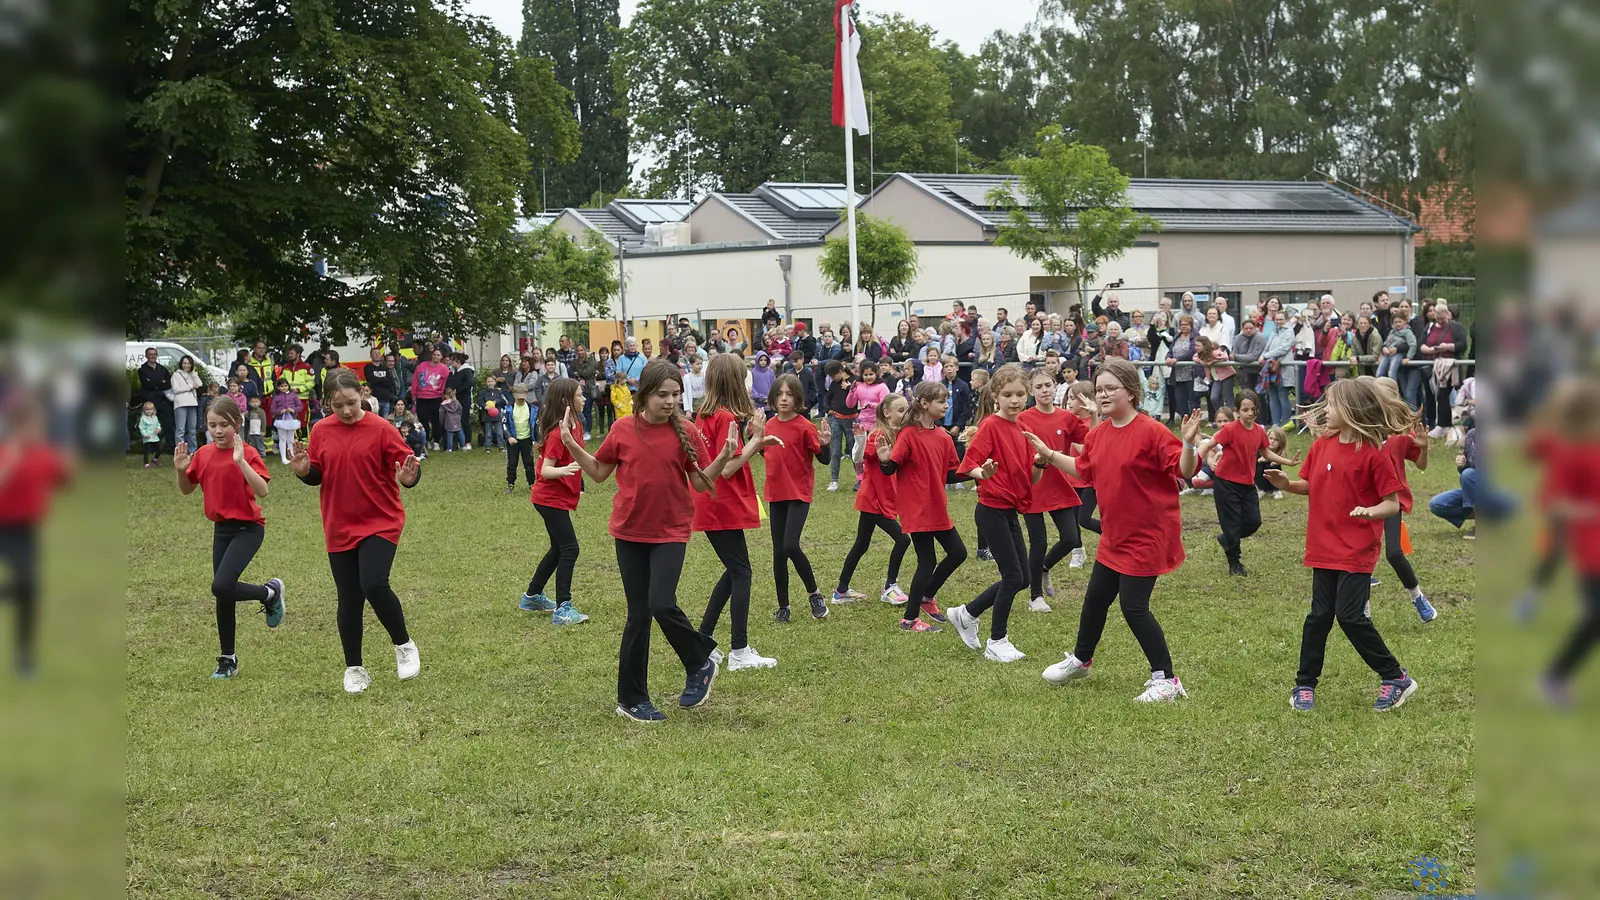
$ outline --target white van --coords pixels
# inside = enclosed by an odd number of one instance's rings
[[[159,341],[127,341],[125,345],[126,349],[126,368],[135,369],[144,364],[146,350],[153,347],[157,352],[157,361],[163,366],[171,370],[175,369],[180,358],[189,357],[193,362],[197,370],[204,370],[211,381],[225,385],[227,374],[222,368],[206,363],[198,354],[176,343]]]

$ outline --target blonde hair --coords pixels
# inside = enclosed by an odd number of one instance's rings
[[[1272,426],[1267,430],[1268,448],[1275,452],[1280,452],[1286,447],[1288,438],[1286,433],[1281,426]]]
[[[904,422],[899,425],[891,425],[888,420],[898,406],[903,404],[909,408],[909,402],[901,395],[892,393],[883,400],[877,411],[876,426],[872,432],[878,435],[879,445],[892,447],[897,439]]]
[[[711,359],[704,369],[704,396],[699,408],[699,415],[706,416],[713,414],[720,408],[726,408],[735,418],[746,420],[754,416],[754,406],[744,384],[744,379],[747,369],[741,357],[735,354],[719,354]]]
[[[1327,413],[1329,409],[1337,410],[1346,427],[1355,435],[1358,441],[1380,448],[1390,434],[1383,405],[1378,392],[1369,384],[1356,379],[1343,379],[1335,382],[1328,387],[1319,401],[1304,409],[1298,418],[1319,435],[1327,433]]]
[[[1411,409],[1402,398],[1397,382],[1390,378],[1364,375],[1355,379],[1373,387],[1383,410],[1385,426],[1392,436],[1412,432],[1421,420],[1420,413]]]

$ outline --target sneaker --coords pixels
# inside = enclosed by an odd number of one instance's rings
[[[1145,691],[1135,698],[1139,702],[1147,703],[1168,702],[1173,702],[1180,697],[1188,697],[1187,693],[1178,678],[1153,678],[1145,683]]]
[[[1044,670],[1042,674],[1043,679],[1051,684],[1060,685],[1087,677],[1092,674],[1091,670],[1092,660],[1083,663],[1070,652],[1066,652],[1062,661],[1051,665]]]
[[[464,445],[464,450],[469,451],[473,449],[471,444],[469,443],[468,443]]]
[[[819,620],[825,618],[828,614],[829,610],[827,605],[824,601],[822,594],[819,592],[810,595],[808,599],[813,617]]]
[[[656,708],[648,699],[634,706],[624,706],[619,704],[616,708],[616,714],[637,723],[646,724],[652,724],[666,721],[667,717]]]
[[[504,495],[510,495],[514,493],[515,489],[515,485],[507,485],[504,491]]]
[[[1373,710],[1380,712],[1390,711],[1399,707],[1415,692],[1418,686],[1416,682],[1403,670],[1402,676],[1398,679],[1388,679],[1381,682],[1378,695],[1373,705]]]
[[[1275,490],[1271,495],[1271,498],[1275,500],[1281,500],[1285,499],[1285,495],[1283,491],[1279,490]]]
[[[1297,686],[1291,691],[1290,704],[1292,710],[1306,712],[1314,709],[1314,688],[1307,686]]]
[[[859,492],[861,486],[861,482],[858,478],[854,483],[852,488],[852,492]]]
[[[552,614],[552,625],[573,625],[580,624],[589,620],[589,616],[576,609],[570,602],[562,602]]]
[[[395,654],[398,679],[402,681],[416,678],[420,671],[420,655],[414,641],[409,641],[404,644],[395,646]]]
[[[1050,572],[1047,570],[1043,573],[1042,580],[1042,587],[1044,595],[1052,598],[1055,594]]]
[[[1441,439],[1446,435],[1446,429],[1439,427],[1435,427],[1429,431],[1429,437],[1436,440]]]
[[[146,463],[142,466],[145,470],[149,470],[153,467],[151,463]]]
[[[724,656],[722,652],[719,648],[713,648],[709,655],[709,658],[717,662],[720,666],[724,660]]]
[[[751,645],[731,651],[728,657],[728,671],[736,671],[744,669],[774,668],[778,661],[774,658],[762,657]],[[720,666],[721,660],[720,653],[714,653],[713,658]]]
[[[904,605],[908,600],[908,595],[895,583],[885,588],[880,597],[881,602],[887,603],[893,605]]]
[[[919,607],[921,613],[926,615],[935,622],[944,623],[948,621],[947,617],[939,608],[936,599],[931,598],[922,602]]]
[[[1200,495],[1209,497],[1214,495],[1214,488],[1206,488],[1198,492]]]
[[[1069,568],[1081,568],[1085,565],[1086,555],[1084,549],[1080,547],[1072,550],[1069,559]]]
[[[788,607],[780,607],[775,614],[775,622],[782,624],[786,624],[790,622],[790,611]]]
[[[1230,576],[1245,577],[1248,575],[1247,571],[1240,562],[1230,562],[1228,568]]]
[[[1029,601],[1028,608],[1030,612],[1043,613],[1047,613],[1052,612],[1052,607],[1048,604],[1043,596],[1038,596]]]
[[[555,602],[542,593],[532,595],[524,594],[519,601],[519,609],[524,611],[553,612],[558,606]]]
[[[237,676],[239,667],[236,656],[231,657],[227,656],[218,656],[218,663],[216,671],[211,676],[212,679],[230,679]]]
[[[1371,587],[1376,587],[1381,586],[1382,582],[1379,578],[1371,574],[1369,583]]]
[[[936,625],[931,625],[923,621],[920,617],[912,620],[901,619],[899,625],[900,630],[909,632],[922,633],[937,633],[943,629]]]
[[[996,662],[1007,663],[1014,662],[1025,658],[1025,653],[1014,647],[1008,637],[997,640],[991,637],[988,641],[984,652],[985,658]]]
[[[282,579],[275,578],[266,583],[271,592],[270,599],[262,603],[266,625],[270,628],[277,628],[282,622],[286,611],[285,600],[285,587]]]
[[[593,440],[592,434],[588,433],[584,433],[583,439],[585,443],[590,442]]]
[[[1464,540],[1475,541],[1476,537],[1475,528],[1477,526],[1473,525],[1463,530],[1462,537]]]
[[[978,623],[976,618],[967,613],[964,606],[956,606],[948,609],[945,614],[948,622],[952,625],[959,637],[968,648],[975,651],[983,649],[978,634]]]
[[[830,602],[834,604],[842,604],[855,602],[864,599],[865,595],[852,589],[848,588],[842,592],[836,590],[831,594]]]
[[[994,561],[994,557],[991,550],[987,548],[982,548],[977,551],[976,555],[977,559],[984,561]]]
[[[371,683],[371,677],[365,668],[361,666],[352,666],[345,670],[343,682],[345,692],[353,694],[363,692]]]
[[[836,492],[838,489],[838,481],[834,481],[829,483],[826,491],[832,492]]]
[[[1180,496],[1191,496],[1199,494],[1199,490],[1192,487],[1187,487],[1179,491]]]
[[[1411,599],[1419,617],[1423,623],[1428,623],[1437,618],[1437,612],[1427,597],[1424,593],[1419,593]]]
[[[716,661],[709,658],[698,670],[687,677],[686,684],[679,701],[680,707],[686,709],[697,707],[705,703],[709,696],[712,685],[720,667]]]

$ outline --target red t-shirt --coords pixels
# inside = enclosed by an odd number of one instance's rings
[[[1600,506],[1600,443],[1590,440],[1569,442],[1562,446],[1550,445],[1545,461],[1548,466],[1550,496],[1576,504]],[[1600,575],[1600,517],[1576,516],[1565,523],[1565,537],[1569,542],[1573,561],[1580,574],[1587,576]]]
[[[397,544],[404,528],[405,516],[394,468],[413,453],[396,427],[376,414],[367,412],[355,423],[347,426],[336,416],[325,417],[312,427],[307,449],[310,463],[322,473],[319,501],[328,553],[352,550],[365,538],[375,536]]]
[[[992,458],[997,464],[994,475],[977,483],[978,502],[991,508],[1024,511],[1031,501],[1033,449],[1024,436],[1020,421],[1009,421],[997,414],[984,417],[958,469],[967,473]]]
[[[1214,471],[1218,478],[1234,483],[1250,485],[1254,483],[1256,475],[1255,465],[1262,449],[1266,448],[1268,441],[1267,430],[1258,424],[1247,430],[1238,420],[1226,424],[1214,434],[1213,439],[1222,449],[1222,455]]]
[[[1325,436],[1314,441],[1300,468],[1302,478],[1309,483],[1310,493],[1304,566],[1357,573],[1372,573],[1381,552],[1383,521],[1352,518],[1348,513],[1357,506],[1376,506],[1386,496],[1399,493],[1404,486],[1389,456],[1381,449],[1361,441],[1342,443],[1337,436]]]
[[[897,491],[894,476],[884,475],[879,466],[877,449],[882,438],[882,433],[874,429],[865,437],[864,460],[864,470],[861,489],[857,492],[854,504],[855,510],[880,515],[890,519],[898,519]]]
[[[1420,459],[1422,450],[1411,434],[1392,435],[1384,442],[1383,451],[1394,463],[1396,472],[1402,486],[1398,498],[1403,513],[1412,513],[1414,503],[1412,491],[1409,487],[1406,471],[1406,461],[1414,462]]]
[[[1183,441],[1150,416],[1141,413],[1120,429],[1109,418],[1090,430],[1084,441],[1084,452],[1075,458],[1078,471],[1095,487],[1102,518],[1102,533],[1095,558],[1120,574],[1142,577],[1167,575],[1184,561],[1178,488]]]
[[[1070,476],[1063,473],[1069,486],[1075,490],[1094,486],[1091,482],[1081,477]],[[1081,418],[1069,412],[1068,414],[1078,419],[1082,429],[1082,433],[1085,438],[1093,428],[1088,419]],[[1083,438],[1081,437],[1075,443],[1083,443]]]
[[[231,448],[224,451],[212,442],[197,449],[191,456],[185,474],[189,481],[199,486],[203,494],[205,517],[214,522],[230,521],[253,522],[265,525],[265,519],[257,499],[245,478],[234,463]],[[244,445],[244,457],[247,465],[264,479],[270,481],[270,476],[263,460],[253,447]]]
[[[536,471],[536,475],[530,496],[531,502],[538,505],[571,511],[577,509],[581,493],[582,472],[554,480],[545,478]],[[544,461],[548,459],[556,468],[572,464],[574,458],[561,439],[559,431],[552,431],[545,436],[537,469],[542,470]],[[570,432],[579,443],[583,442],[582,426],[577,424]]]
[[[1070,456],[1072,443],[1082,443],[1088,429],[1081,419],[1059,407],[1047,415],[1037,407],[1032,407],[1020,414],[1019,420],[1024,430],[1037,436],[1049,447]],[[1064,472],[1052,465],[1045,469],[1039,481],[1033,484],[1028,513],[1042,513],[1081,505],[1080,499]]]
[[[615,538],[642,543],[688,543],[693,509],[688,475],[689,467],[709,465],[713,458],[696,428],[686,427],[686,434],[697,455],[697,462],[690,462],[671,423],[652,425],[639,416],[612,426],[595,457],[601,463],[616,464],[617,489],[609,522],[609,532]]]
[[[948,473],[957,467],[958,462],[953,441],[947,433],[938,428],[926,429],[917,423],[901,429],[892,452],[891,460],[897,464],[896,481],[896,497],[902,527],[906,533],[939,532],[954,528],[948,512],[945,485]]]
[[[41,442],[21,444],[6,441],[0,448],[0,472],[4,472],[15,460],[15,466],[0,488],[0,525],[14,526],[35,524],[47,516],[54,491],[67,480],[68,470],[63,458],[48,444]]]
[[[767,447],[762,451],[766,469],[763,497],[768,503],[793,500],[812,501],[815,482],[814,458],[821,448],[821,440],[816,426],[803,416],[798,415],[785,422],[775,417],[767,419],[763,434],[780,437],[785,445]]]
[[[747,463],[731,475],[716,480],[714,493],[693,492],[694,511],[691,525],[694,532],[755,529],[759,527],[759,509],[752,468]],[[727,408],[718,408],[712,415],[700,415],[695,424],[707,446],[721,446],[726,440],[729,425],[738,421]]]

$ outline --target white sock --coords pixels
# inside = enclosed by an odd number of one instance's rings
[[[1410,596],[1414,599],[1421,597],[1423,593],[1419,585],[1410,589]]]
[[[237,660],[236,654],[228,654],[223,656],[223,658],[232,661],[236,662]]]

